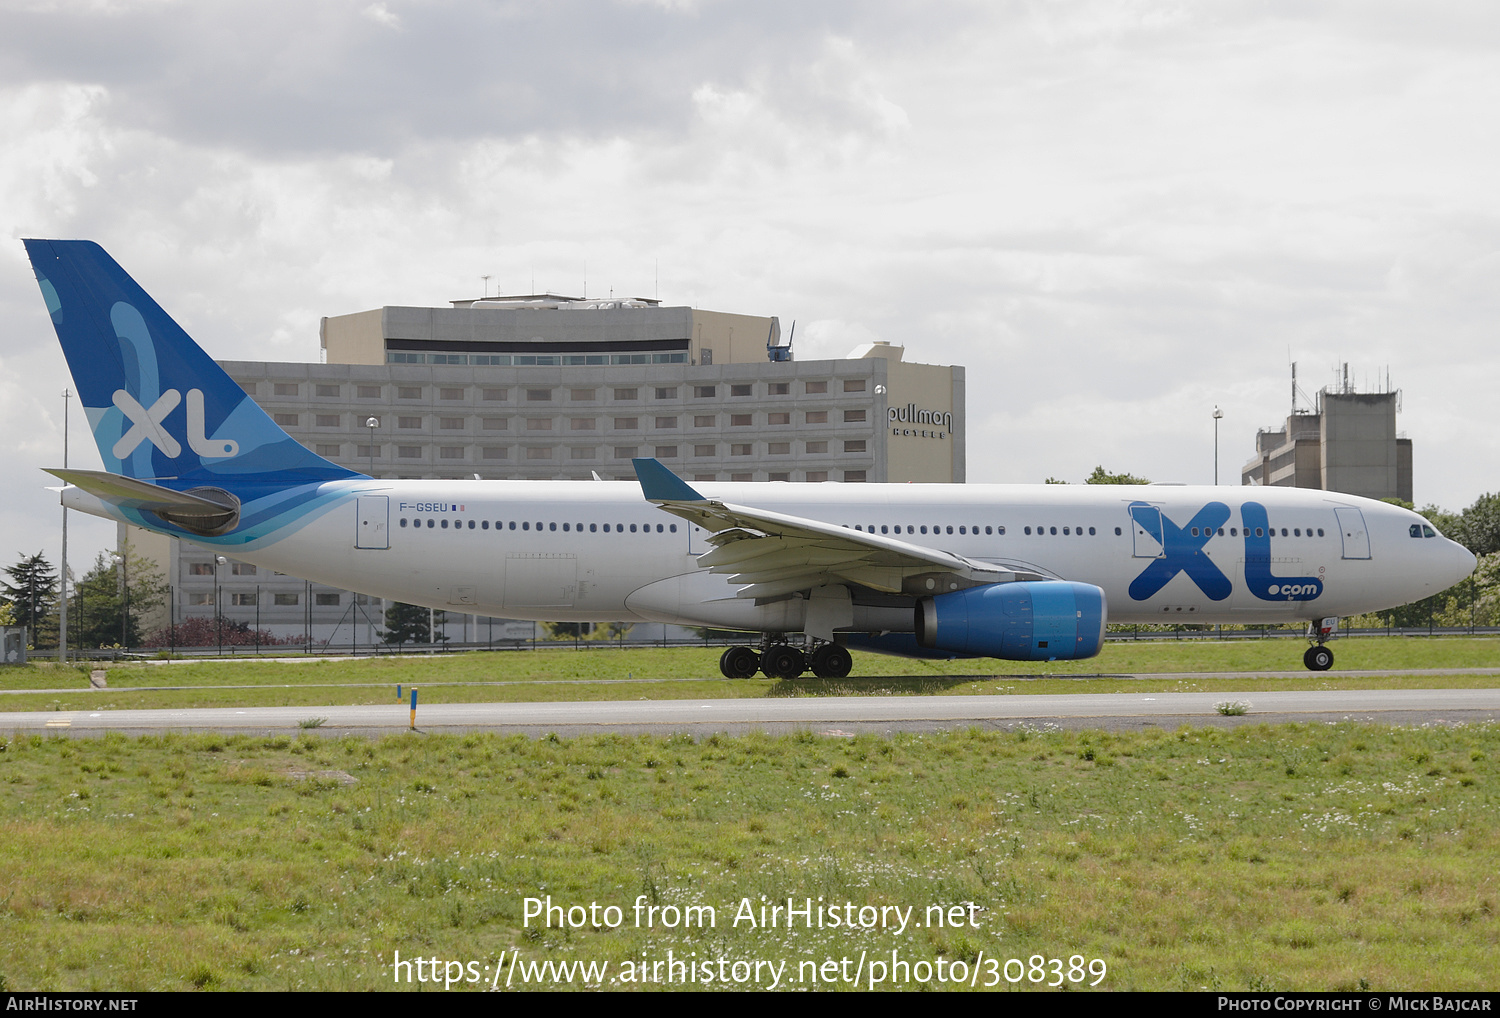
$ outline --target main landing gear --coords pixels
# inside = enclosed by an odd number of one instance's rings
[[[726,649],[720,659],[720,671],[726,678],[737,679],[749,678],[761,670],[767,677],[785,680],[796,679],[809,669],[819,678],[845,678],[852,669],[852,656],[848,650],[836,644],[820,643],[807,655],[802,649],[785,643],[778,642],[765,644],[760,652],[746,646],[736,646]]]
[[[1335,616],[1309,623],[1309,639],[1315,642],[1304,654],[1304,664],[1311,671],[1326,671],[1332,667],[1334,660],[1334,653],[1325,644],[1337,629],[1338,620]]]

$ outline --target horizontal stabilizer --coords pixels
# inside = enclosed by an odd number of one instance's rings
[[[232,495],[219,489],[211,488],[180,492],[144,481],[102,471],[48,468],[47,472],[112,506],[148,511],[191,532],[206,535],[222,533],[233,527],[239,516],[239,502]]]

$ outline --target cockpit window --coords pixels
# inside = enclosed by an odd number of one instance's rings
[[[1409,528],[1409,536],[1412,538],[1422,538],[1422,526],[1419,524],[1412,524]]]
[[[1422,528],[1423,536],[1427,538],[1432,538],[1438,536],[1434,528],[1428,525],[1423,525]]]

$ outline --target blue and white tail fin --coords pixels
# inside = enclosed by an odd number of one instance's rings
[[[283,431],[100,246],[88,241],[26,240],[25,244],[107,472],[176,489],[209,485],[230,490],[249,485],[294,485],[363,476],[314,454]]]

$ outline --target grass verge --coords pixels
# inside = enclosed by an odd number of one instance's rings
[[[1345,723],[1122,733],[1035,731],[841,738],[827,735],[530,739],[485,735],[367,738],[196,736],[8,739],[0,750],[0,873],[0,976],[8,990],[90,990],[418,988],[392,979],[395,956],[460,962],[454,987],[564,985],[565,978],[627,988],[671,955],[768,985],[773,969],[734,966],[783,962],[781,986],[841,986],[861,955],[916,965],[887,985],[935,986],[940,962],[990,981],[986,960],[1053,958],[1104,962],[1102,989],[1351,990],[1491,989],[1500,932],[1495,858],[1500,857],[1500,726],[1406,729]],[[743,915],[789,899],[862,910],[911,909],[907,929],[749,925]],[[567,908],[551,923],[526,917],[527,897]],[[658,908],[654,925],[636,924],[635,902]],[[929,905],[962,921],[933,925]]]

